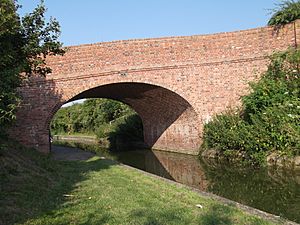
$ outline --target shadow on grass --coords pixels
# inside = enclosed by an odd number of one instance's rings
[[[30,219],[37,218],[52,211],[60,207],[68,200],[68,193],[73,190],[76,184],[87,179],[89,172],[105,170],[116,163],[110,160],[105,160],[97,158],[92,158],[87,161],[57,162],[51,159],[32,150],[25,149],[20,146],[15,147],[7,145],[4,150],[2,149],[0,157],[0,224],[4,224],[24,223]],[[106,220],[104,216],[99,223]],[[92,215],[89,216],[92,220]]]
[[[267,224],[263,221],[254,217],[245,220],[242,214],[238,217],[237,209],[215,203],[203,211],[203,209],[197,214],[192,215],[189,219],[185,218],[181,218],[180,209],[168,210],[170,211],[163,210],[159,210],[148,209],[148,208],[136,210],[131,214],[132,218],[139,218],[140,224],[147,225],[163,225],[176,224],[187,225],[191,224],[212,225],[231,225],[238,224],[259,225],[263,225]]]
[[[227,206],[214,203],[209,208],[199,219],[199,224],[204,225],[232,225],[236,224],[259,225],[266,225],[271,223],[262,220],[257,217],[252,216],[248,215],[245,219],[245,215],[237,212],[237,208]]]
[[[233,209],[228,207],[228,206],[217,205],[213,205],[199,220],[199,224],[208,225],[229,225],[233,224],[232,221]]]
[[[167,211],[163,210],[158,211],[156,210],[145,208],[143,209],[134,210],[131,214],[131,217],[134,218],[139,218],[140,224],[147,225],[155,225],[170,224],[174,224],[174,220],[175,221],[177,222],[181,220],[180,215],[176,209]],[[187,224],[187,223],[183,221],[179,224]]]

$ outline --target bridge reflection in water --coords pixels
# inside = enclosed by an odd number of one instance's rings
[[[204,171],[197,157],[189,155],[174,153],[159,151],[135,151],[117,154],[119,161],[132,166],[168,179],[176,181],[201,190],[207,190],[208,186],[208,182],[205,176]]]

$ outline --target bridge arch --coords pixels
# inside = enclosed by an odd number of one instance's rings
[[[145,144],[150,148],[172,151],[180,151],[192,154],[196,154],[198,151],[200,140],[198,115],[188,101],[179,94],[176,93],[167,88],[152,84],[139,82],[117,82],[97,86],[87,89],[73,96],[64,103],[86,98],[106,98],[116,100],[125,103],[134,109],[141,118],[143,123],[144,139]],[[61,106],[64,102],[59,102],[49,110],[49,114],[45,122],[45,129],[49,131],[50,123],[55,113]]]
[[[233,108],[240,105],[240,97],[249,92],[249,82],[258,79],[257,75],[265,71],[269,62],[268,57],[274,52],[297,46],[300,35],[300,20],[285,26],[275,34],[274,27],[257,28],[249,30],[206,35],[202,35],[119,41],[72,46],[68,47],[65,56],[51,56],[47,58],[46,63],[53,71],[45,78],[31,76],[30,82],[25,82],[19,90],[23,100],[17,114],[17,119],[14,127],[10,130],[11,136],[16,138],[21,143],[47,153],[49,149],[49,124],[52,117],[64,102],[90,96],[98,92],[97,97],[105,96],[123,101],[135,108],[143,119],[146,135],[145,139],[149,146],[165,150],[175,150],[182,153],[198,153],[201,140],[201,135],[204,125],[213,115],[224,112],[227,108]],[[118,88],[130,92],[134,91],[136,86],[138,91],[127,98],[118,96]],[[144,101],[138,99],[137,93],[142,93]],[[151,116],[148,110],[152,110]]]

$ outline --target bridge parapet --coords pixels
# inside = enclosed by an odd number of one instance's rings
[[[260,59],[269,55],[276,51],[285,49],[289,46],[295,46],[300,34],[300,21],[296,21],[294,29],[294,24],[289,24],[277,32],[273,27],[264,27],[241,31],[220,33],[215,34],[174,37],[117,41],[73,46],[67,47],[67,53],[63,56],[50,57],[47,62],[53,69],[53,73],[50,77],[62,77],[66,74],[71,77],[86,74],[102,73],[116,71],[122,71],[156,69],[168,67],[202,66],[207,65]]]

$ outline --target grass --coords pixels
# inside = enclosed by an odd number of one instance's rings
[[[81,137],[87,137],[96,138],[96,135],[93,133],[73,133],[67,134],[69,133],[60,133],[56,134],[53,134],[53,136],[59,136],[66,137],[64,136],[68,137],[70,136]]]
[[[0,143],[4,143],[0,149],[0,192],[0,224],[44,224],[113,224],[160,224],[201,224],[205,225],[222,224],[247,224],[260,225],[273,223],[248,214],[232,206],[224,205],[206,197],[202,197],[198,194],[187,189],[146,175],[139,171],[122,166],[110,160],[100,158],[96,156],[86,161],[61,162],[52,160],[48,157],[41,155],[34,151],[18,146],[0,140]],[[197,204],[201,204],[203,208],[196,207]]]

